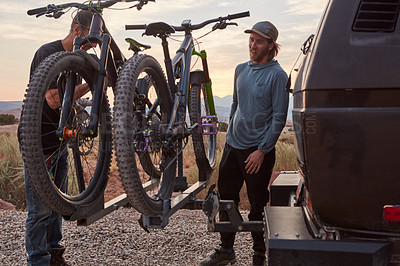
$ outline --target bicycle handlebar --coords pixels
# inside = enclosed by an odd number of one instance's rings
[[[235,14],[229,15],[227,17],[228,20],[237,19],[244,17],[246,17],[250,16],[250,12],[248,11],[244,12],[238,13]]]
[[[134,6],[135,8],[135,6],[139,9],[148,2],[155,2],[155,0],[109,0],[107,1],[101,2],[101,1],[94,3],[90,2],[89,4],[75,3],[70,3],[62,4],[58,5],[50,4],[46,7],[42,7],[34,9],[28,10],[27,13],[29,15],[35,15],[40,16],[44,14],[48,14],[54,12],[58,12],[62,10],[67,8],[74,7],[84,10],[99,10],[110,7],[115,4],[119,2],[131,2],[138,1],[139,3]]]
[[[27,11],[27,14],[30,15],[34,15],[42,13],[47,11],[49,9],[46,7],[42,7],[40,8],[32,9]]]
[[[125,25],[125,29],[128,30],[145,30],[147,26],[146,24],[139,24],[141,25],[137,24],[139,25]]]
[[[190,31],[191,30],[196,30],[202,28],[207,25],[214,22],[224,22],[222,21],[237,19],[250,16],[250,11],[245,11],[247,12],[244,12],[228,15],[224,17],[221,17],[213,19],[207,20],[201,23],[192,25],[188,25]],[[145,24],[141,24],[143,25],[125,25],[125,29],[128,30],[137,30],[146,29],[147,25]],[[183,26],[170,26],[172,27],[177,31],[183,31],[187,30],[187,27]]]
[[[226,16],[208,20],[198,24],[191,25],[190,28],[192,30],[196,30],[202,28],[207,25],[211,23],[224,21],[227,20],[237,19],[240,18],[250,16],[250,12],[248,10],[247,12],[243,12]],[[177,31],[184,31],[187,29],[183,26],[173,26],[173,28]]]

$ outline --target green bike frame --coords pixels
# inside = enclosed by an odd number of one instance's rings
[[[215,107],[213,97],[212,88],[212,84],[211,79],[209,75],[209,70],[207,60],[207,54],[205,50],[200,50],[202,51],[198,52],[194,50],[192,54],[200,57],[202,61],[204,77],[205,78],[204,85],[206,93],[207,101],[210,114],[211,115],[216,115]],[[189,111],[190,113],[190,108]]]

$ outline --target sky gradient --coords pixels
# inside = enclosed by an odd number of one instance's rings
[[[248,61],[248,35],[243,32],[258,21],[267,20],[271,21],[279,30],[278,42],[282,47],[277,59],[288,74],[299,53],[301,45],[309,35],[315,33],[328,0],[246,0],[242,1],[208,0],[156,0],[156,3],[148,3],[140,12],[135,9],[123,10],[114,9],[132,6],[132,3],[116,3],[113,10],[109,9],[104,10],[104,19],[109,30],[125,56],[129,58],[133,53],[127,50],[128,44],[123,40],[127,37],[131,37],[142,43],[149,44],[153,47],[145,52],[154,56],[163,65],[162,51],[159,38],[141,36],[142,31],[124,31],[124,24],[141,24],[162,21],[174,25],[179,25],[184,19],[191,19],[194,25],[205,20],[240,12],[250,11],[250,17],[234,20],[239,26],[216,31],[199,40],[200,49],[205,49],[208,54],[208,59],[214,94],[220,97],[232,94],[233,86],[233,73],[237,64]],[[43,44],[58,39],[62,39],[68,34],[72,11],[65,14],[59,19],[30,16],[26,15],[27,10],[51,4],[60,4],[69,2],[57,0],[50,1],[36,0],[2,0],[0,4],[0,66],[0,101],[22,100],[27,86],[30,64],[35,51]],[[193,37],[199,37],[211,30],[212,24],[193,33]],[[175,52],[179,45],[179,41],[169,40],[171,54]],[[173,39],[182,40],[182,35],[175,35]],[[200,62],[195,67],[200,67]]]

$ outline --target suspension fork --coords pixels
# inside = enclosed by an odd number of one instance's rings
[[[100,58],[99,62],[100,70],[97,74],[93,87],[93,102],[89,124],[86,128],[82,128],[80,134],[86,137],[96,137],[98,133],[98,125],[100,114],[100,106],[102,102],[105,85],[106,69],[107,62],[110,49],[111,37],[107,34],[101,35],[102,24],[101,15],[95,13],[92,18],[89,35],[85,38],[78,37],[74,38],[73,51],[80,50],[83,44],[90,43],[98,43],[101,47]],[[57,136],[61,139],[64,139],[64,130],[68,125],[70,123],[72,108],[74,97],[77,75],[71,72],[66,75],[66,86],[61,109],[60,121],[59,126],[56,132]]]
[[[108,34],[104,34],[101,38],[101,44],[100,63],[99,61],[100,66],[100,70],[96,77],[93,94],[93,104],[91,110],[91,115],[89,124],[87,128],[82,131],[83,136],[88,137],[96,137],[98,134],[98,125],[100,114],[100,107],[104,97],[106,85],[106,69],[110,47],[111,38]]]
[[[200,57],[202,61],[204,79],[204,83],[205,93],[204,93],[206,97],[210,114],[215,116],[216,114],[214,100],[213,101],[212,85],[211,78],[210,78],[208,65],[207,58],[207,54],[205,50],[203,50],[199,52],[195,51],[194,50],[192,54]]]
[[[70,114],[72,111],[72,104],[74,95],[74,91],[76,79],[76,74],[70,72],[66,74],[66,84],[65,89],[64,96],[62,100],[62,106],[60,118],[60,122],[58,127],[56,133],[59,138],[63,139],[64,128],[65,128],[67,124],[72,121],[69,121],[71,117]]]

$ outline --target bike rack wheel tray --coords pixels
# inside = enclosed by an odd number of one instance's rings
[[[127,197],[126,192],[117,197],[105,203],[104,202],[104,190],[99,197],[92,204],[88,205],[79,206],[76,211],[72,216],[67,218],[67,219],[72,221],[76,220],[78,226],[87,226],[91,224],[123,206],[129,206],[129,201]],[[153,189],[157,184],[158,182],[150,180],[143,185],[146,191]]]
[[[148,228],[163,228],[168,225],[169,219],[174,213],[180,209],[201,209],[203,201],[196,199],[196,195],[206,187],[206,181],[199,181],[189,187],[177,196],[169,200],[164,201],[163,206],[163,212],[161,216],[153,217],[142,215],[140,223],[145,230]],[[123,206],[129,206],[129,202],[126,194],[125,193],[105,203],[104,202],[104,194],[102,194],[96,201],[91,204],[78,207],[76,212],[70,217],[65,218],[72,221],[76,220],[78,226],[87,226],[91,224]],[[151,180],[144,184],[144,189],[147,191],[153,189],[157,182]]]

